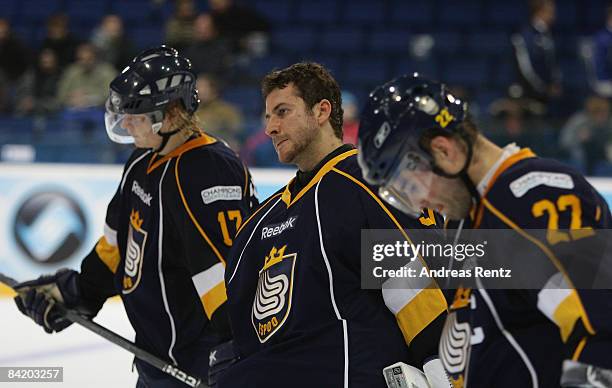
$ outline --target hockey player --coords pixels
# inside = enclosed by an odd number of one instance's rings
[[[41,325],[48,333],[61,331],[71,323],[54,313],[53,305],[60,302],[93,318],[109,296],[120,295],[136,335],[136,345],[203,378],[208,373],[209,348],[231,337],[225,305],[226,299],[224,272],[228,252],[237,229],[248,215],[254,199],[249,172],[234,153],[222,142],[202,132],[193,116],[199,102],[190,61],[169,47],[163,46],[139,54],[111,83],[105,118],[108,135],[114,142],[135,144],[136,148],[126,163],[119,186],[107,209],[104,233],[90,254],[82,262],[80,271],[66,270],[18,285],[16,302],[20,310]],[[138,387],[167,387],[184,385],[144,362],[135,360],[139,375]]]
[[[226,270],[229,312],[239,361],[219,375],[218,388],[235,387],[385,387],[382,371],[385,366],[402,361],[421,367],[437,356],[437,344],[447,309],[446,301],[439,288],[400,290],[384,301],[381,290],[361,290],[360,235],[362,229],[374,228],[400,230],[407,239],[410,230],[435,225],[433,213],[419,219],[406,216],[383,204],[373,187],[363,181],[357,162],[357,151],[350,145],[342,144],[342,112],[339,86],[326,69],[316,63],[297,63],[285,69],[271,72],[263,80],[262,87],[266,108],[266,133],[271,139],[281,162],[296,165],[299,170],[289,184],[267,199],[240,228]]]
[[[597,236],[610,226],[610,212],[604,199],[579,173],[558,162],[537,157],[528,149],[522,149],[513,144],[500,148],[481,135],[469,117],[467,104],[452,95],[444,85],[414,75],[401,76],[377,88],[371,95],[362,116],[359,134],[360,162],[366,181],[381,185],[380,194],[386,201],[405,212],[414,214],[427,205],[455,220],[466,219],[471,208],[476,211],[470,221],[476,229],[508,229],[528,243],[537,258],[555,264],[555,273],[537,288],[511,290],[487,289],[477,280],[477,287],[458,289],[440,343],[440,358],[455,387],[558,387],[561,380],[564,386],[598,387],[609,386],[601,377],[607,373],[610,377],[612,343],[610,319],[612,300],[609,290],[587,290],[574,288],[575,273],[566,271],[562,259],[587,263],[590,257],[580,256],[579,244],[598,244]],[[577,365],[591,372],[572,376],[572,368]],[[534,229],[548,230],[544,237],[535,238]]]

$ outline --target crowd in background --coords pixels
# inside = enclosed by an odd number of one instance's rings
[[[576,56],[580,55],[585,75],[584,96],[565,89],[566,76],[559,65],[556,39],[553,30],[556,18],[556,6],[554,0],[522,0],[528,5],[523,25],[517,25],[508,40],[512,50],[510,83],[488,100],[474,99],[471,111],[483,129],[499,143],[515,141],[521,145],[533,147],[539,154],[565,160],[588,174],[612,175],[612,116],[610,108],[612,93],[612,7],[601,9],[601,30],[584,37],[576,48]],[[43,150],[49,136],[60,139],[53,131],[68,132],[75,140],[74,145],[89,144],[94,149],[104,143],[106,150],[102,157],[92,157],[90,162],[121,162],[129,152],[128,148],[111,145],[103,140],[103,105],[107,96],[109,82],[142,47],[135,43],[120,14],[105,14],[86,36],[71,33],[71,21],[65,13],[52,13],[46,19],[45,37],[34,47],[12,30],[12,21],[0,11],[0,136],[3,144],[29,142]],[[173,12],[155,19],[163,31],[163,42],[172,46],[191,59],[198,81],[201,102],[197,115],[205,130],[227,141],[252,166],[278,166],[275,152],[262,129],[261,112],[262,102],[258,92],[259,79],[256,64],[277,64],[264,59],[277,55],[269,41],[277,26],[246,2],[239,3],[231,0],[151,0],[152,7],[170,6]],[[359,109],[365,95],[362,90],[351,90],[352,83],[344,87],[343,96],[345,142],[356,142]],[[410,42],[409,50],[415,58],[426,58],[434,43],[424,30]],[[457,97],[471,100],[476,91],[458,82],[449,82]],[[3,121],[2,117],[24,119],[33,134],[29,137],[11,136],[21,130],[12,126],[23,121]],[[241,93],[242,104],[235,104],[224,99],[231,90]],[[446,82],[450,67],[447,71],[434,74]],[[17,154],[1,152],[0,157],[6,160]],[[32,152],[32,159],[45,161]],[[367,87],[385,81],[381,78]],[[300,52],[298,41],[294,50]],[[312,59],[302,56],[295,59]],[[415,69],[405,68],[404,73]]]

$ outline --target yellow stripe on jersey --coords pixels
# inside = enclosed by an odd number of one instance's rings
[[[407,344],[410,344],[413,339],[442,313],[448,308],[445,300],[441,295],[441,291],[437,288],[427,288],[419,291],[396,315],[396,319]]]
[[[354,150],[347,151],[333,158],[323,165],[317,173],[305,187],[300,190],[294,198],[291,197],[291,193],[289,187],[295,178],[291,180],[289,184],[286,187],[282,195],[282,199],[285,204],[289,207],[295,203],[309,190],[321,180],[323,176],[333,169],[336,164],[350,156],[357,154],[357,150],[353,149]]]
[[[578,361],[581,354],[583,350],[586,345],[587,339],[587,337],[583,337],[577,346],[573,354],[572,359],[574,361]]]
[[[154,170],[165,162],[177,156],[180,156],[188,151],[198,147],[203,146],[217,142],[217,140],[205,133],[202,133],[199,137],[189,140],[166,155],[163,156],[159,159],[157,159],[158,154],[156,152],[151,158],[147,170],[147,174],[149,174]]]
[[[225,283],[226,282],[222,281],[205,294],[200,297],[203,306],[206,314],[209,320],[210,320],[215,311],[227,300],[227,297]]]
[[[13,297],[17,295],[13,289],[6,285],[2,283],[0,283],[0,297]]]
[[[181,157],[184,154],[180,154],[177,159],[175,165],[175,177],[177,185],[178,190],[184,206],[189,216],[196,228],[210,247],[220,261],[225,265],[226,263],[224,258],[200,225],[194,216],[190,208],[184,195],[180,181],[178,168]]]
[[[573,330],[577,321],[581,315],[581,304],[577,293],[575,290],[571,290],[568,296],[564,299],[561,302],[554,311],[552,319],[559,328],[563,342],[566,342]]]
[[[105,237],[101,237],[96,245],[95,250],[97,254],[100,259],[109,269],[114,275],[117,270],[120,261],[120,257],[118,249],[116,246],[110,244]]]
[[[503,222],[522,236],[540,248],[542,251],[551,261],[563,276],[563,279],[566,283],[572,289],[572,293],[567,297],[568,301],[562,311],[557,312],[558,308],[553,314],[553,319],[559,326],[564,342],[568,337],[563,338],[563,335],[568,328],[573,328],[575,324],[575,319],[581,318],[585,327],[590,334],[594,335],[595,331],[593,327],[571,280],[565,271],[559,260],[551,250],[546,245],[536,238],[526,232],[497,209],[484,197],[482,200],[484,206]],[[559,321],[554,319],[557,314]]]

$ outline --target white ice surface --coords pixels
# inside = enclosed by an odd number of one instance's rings
[[[64,383],[0,383],[0,387],[30,388],[55,387],[69,388],[135,387],[137,374],[131,371],[133,355],[82,327],[74,324],[63,331],[52,335],[47,334],[31,320],[20,313],[10,298],[0,297],[0,367],[16,366],[23,367],[32,366],[64,367]],[[96,322],[132,341],[134,334],[121,303],[115,300],[110,300],[105,305],[96,318]]]

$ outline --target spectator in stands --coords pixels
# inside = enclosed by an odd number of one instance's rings
[[[489,111],[492,121],[490,130],[487,134],[496,144],[503,145],[513,142],[530,145],[530,141],[526,121],[526,113],[522,106],[521,101],[510,98],[503,98],[493,101],[489,107]]]
[[[555,44],[551,32],[551,28],[555,19],[555,5],[554,0],[530,0],[530,24],[523,28],[521,32],[512,36],[512,42],[515,54],[515,59],[518,71],[518,78],[519,96],[527,100],[531,104],[540,106],[529,110],[535,112],[547,112],[546,108],[551,100],[561,95],[561,73],[557,63]]]
[[[105,16],[98,27],[94,31],[92,35],[91,42],[96,49],[100,60],[112,64],[116,70],[121,71],[128,63],[134,55],[135,50],[133,44],[124,33],[123,20],[117,15],[111,14]]]
[[[69,64],[75,61],[75,54],[79,41],[68,31],[68,24],[69,20],[67,16],[63,14],[54,14],[47,21],[47,35],[43,41],[41,49],[48,48],[54,51],[57,57],[60,68],[64,68]]]
[[[193,41],[185,51],[186,57],[191,58],[193,69],[196,74],[205,73],[210,74],[220,80],[224,81],[231,63],[231,50],[227,40],[219,36],[214,23],[213,19],[210,14],[205,13],[199,15],[194,22],[194,32]]]
[[[77,47],[77,61],[67,68],[60,81],[58,95],[61,104],[68,108],[102,107],[107,97],[108,84],[112,81],[116,73],[112,65],[107,63],[98,61],[96,52],[94,46],[89,43],[83,43]]]
[[[259,55],[266,51],[267,43],[267,35],[270,29],[269,22],[262,16],[253,9],[234,4],[233,0],[209,0],[209,5],[214,22],[221,36],[228,38],[232,43],[235,53],[243,53],[247,52]]]
[[[597,96],[591,96],[586,100],[584,109],[574,114],[569,120],[562,130],[560,138],[560,146],[569,153],[570,160],[575,164],[585,167],[586,174],[592,174],[597,163],[607,159],[606,154],[611,147],[612,143],[612,118],[610,110],[610,104],[607,99]]]
[[[12,34],[9,21],[0,17],[0,112],[7,113],[13,111],[14,107],[13,97],[18,81],[23,75],[29,66],[29,52],[24,44],[16,37]]]
[[[211,75],[205,74],[199,74],[197,80],[197,87],[200,100],[200,104],[196,114],[198,119],[202,124],[205,131],[218,137],[226,141],[235,151],[239,150],[241,145],[243,132],[243,120],[242,115],[238,108],[220,98],[219,87],[218,81]]]
[[[66,69],[60,80],[58,94],[60,104],[64,107],[63,118],[67,125],[72,125],[80,129],[92,130],[101,123],[102,115],[102,107],[108,95],[108,86],[117,73],[111,64],[98,61],[95,49],[91,43],[83,43],[77,47],[77,61]]]
[[[342,91],[342,95],[343,123],[343,142],[346,144],[350,144],[357,145],[358,138],[359,118],[359,109],[356,97],[351,93],[347,91]]]
[[[38,56],[37,62],[34,68],[25,74],[17,90],[17,112],[21,114],[32,114],[40,116],[46,116],[56,112],[59,108],[59,102],[57,98],[57,91],[61,74],[61,70],[58,65],[58,61],[54,51],[48,48],[42,50]]]
[[[0,69],[9,80],[15,81],[21,77],[27,69],[29,65],[30,59],[29,49],[16,37],[12,33],[9,21],[3,18],[0,18]]]
[[[593,88],[595,92],[603,96],[612,97],[612,4],[606,8],[607,19],[605,27],[595,34],[593,38],[593,47],[592,58],[588,58],[593,61],[594,73]]]
[[[194,0],[175,0],[175,12],[167,21],[165,27],[165,41],[170,45],[180,51],[186,48],[191,43],[193,35],[193,25],[196,18],[196,10]]]

